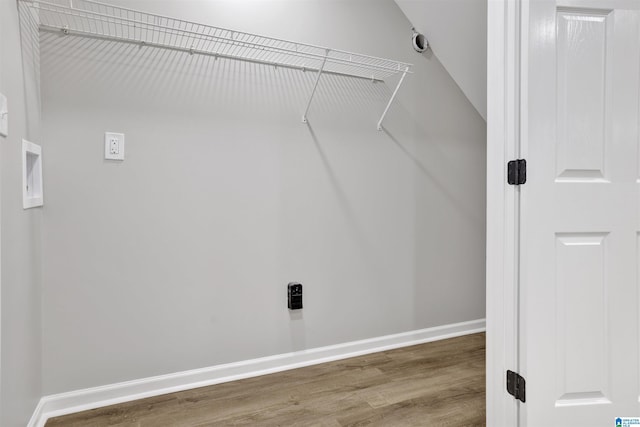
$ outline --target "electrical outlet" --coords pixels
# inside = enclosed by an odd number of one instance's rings
[[[105,132],[105,159],[112,160],[124,160],[125,135],[121,133]]]
[[[117,138],[111,138],[110,141],[110,154],[119,154],[119,142]]]

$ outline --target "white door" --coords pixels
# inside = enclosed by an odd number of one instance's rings
[[[531,0],[523,10],[529,27],[523,30],[525,46],[522,71],[522,157],[528,161],[528,182],[521,187],[521,255],[520,372],[526,380],[526,403],[520,405],[520,425],[533,427],[574,426],[615,427],[615,417],[640,417],[639,296],[640,219],[639,214],[640,177],[639,160],[640,0],[568,1]]]

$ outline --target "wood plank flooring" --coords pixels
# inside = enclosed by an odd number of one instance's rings
[[[357,426],[485,426],[485,334],[481,333],[394,350],[222,384],[130,402],[51,419],[45,427],[90,427],[113,426],[123,427],[206,426],[322,426],[330,427]]]

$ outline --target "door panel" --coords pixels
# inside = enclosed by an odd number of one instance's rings
[[[561,3],[550,0],[532,0],[529,4],[528,50],[525,61],[523,124],[522,152],[528,163],[528,182],[521,188],[521,360],[521,372],[527,381],[527,403],[521,404],[520,425],[538,427],[567,426],[614,426],[615,417],[640,416],[639,312],[640,184],[638,169],[640,162],[638,125],[640,97],[640,1],[572,1]]]
[[[571,9],[559,9],[557,13],[557,62],[558,133],[557,156],[558,180],[574,181],[578,180],[591,181],[604,180],[606,144],[610,140],[611,104],[611,74],[606,67],[610,66],[611,42],[610,32],[612,28],[610,21],[611,11],[606,11]]]
[[[608,395],[610,366],[606,334],[607,322],[606,284],[607,233],[558,233],[556,239],[556,285],[558,302],[555,315],[558,320],[557,338],[558,358],[558,399],[556,405],[565,405],[609,402]],[[575,305],[573,296],[579,295],[581,303]]]

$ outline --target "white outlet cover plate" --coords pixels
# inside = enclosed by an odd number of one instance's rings
[[[105,132],[104,150],[105,159],[110,160],[124,160],[125,140],[125,135],[121,133]],[[111,141],[116,138],[118,141],[117,145],[118,149],[116,153],[111,153]]]
[[[0,136],[8,137],[8,108],[6,95],[0,94]]]

